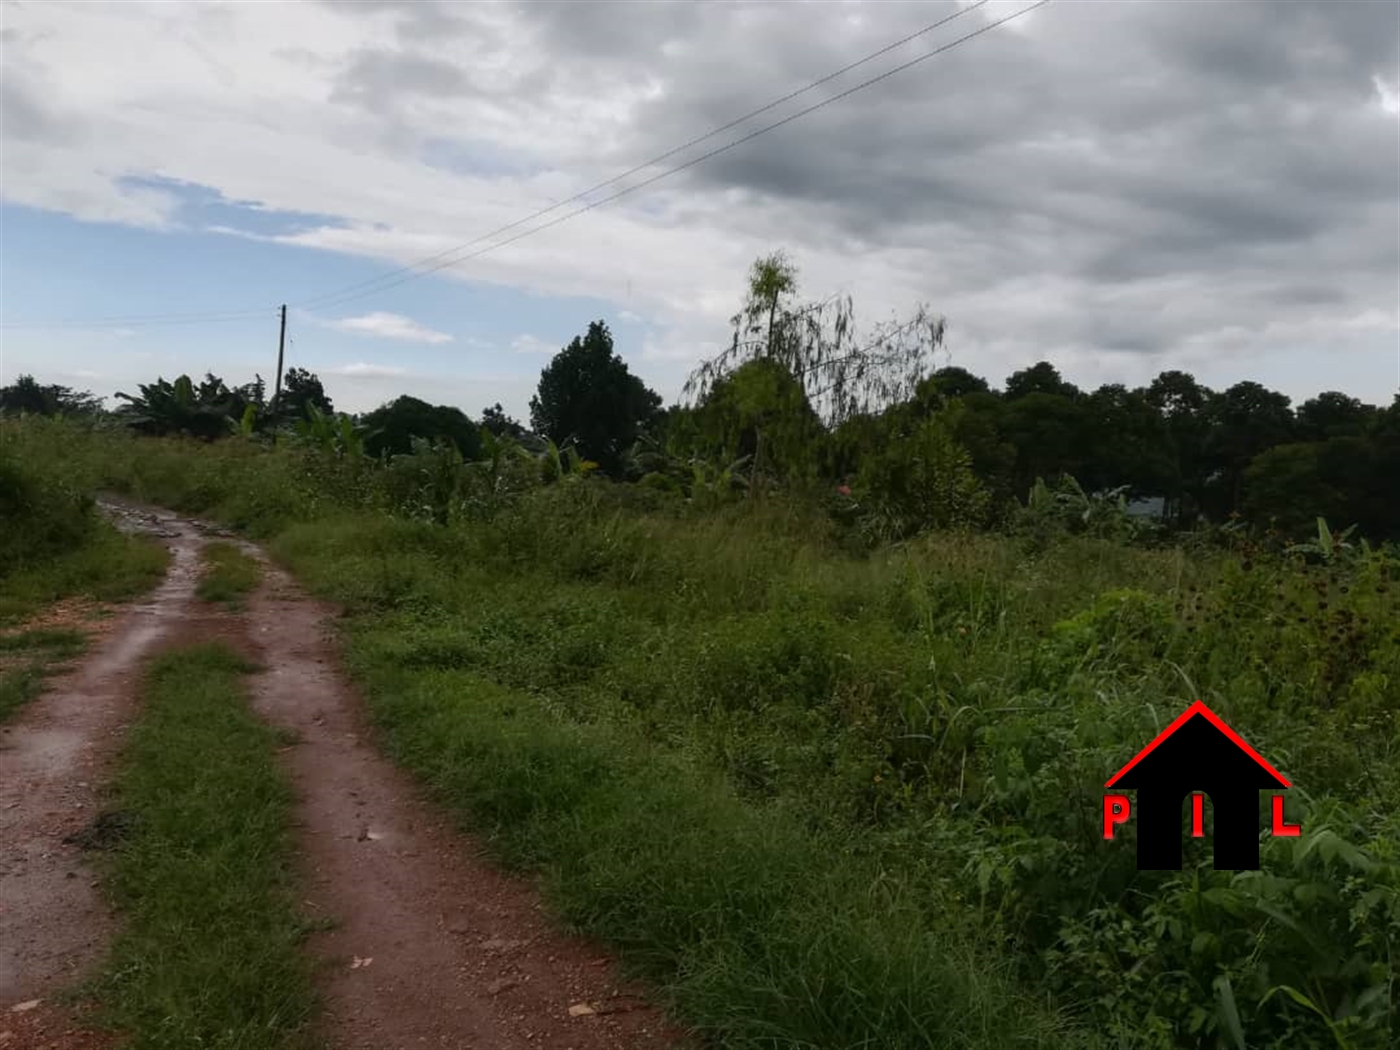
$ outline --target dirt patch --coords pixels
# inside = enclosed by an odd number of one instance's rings
[[[140,662],[178,628],[186,625],[197,572],[198,533],[177,523],[165,525],[174,559],[165,581],[142,603],[128,606],[107,622],[103,636],[74,669],[51,680],[46,691],[0,729],[0,1006],[39,998],[73,982],[97,958],[110,933],[109,918],[98,893],[96,880],[83,861],[79,846],[63,841],[90,824],[101,808],[101,787],[126,725],[131,719]]]
[[[74,597],[61,600],[49,606],[23,623],[4,628],[0,633],[7,635],[15,635],[38,629],[74,629],[89,633],[107,633],[113,625],[110,607],[89,597]]]
[[[294,731],[299,742],[282,751],[298,797],[297,817],[308,910],[335,923],[334,928],[313,935],[312,949],[325,964],[320,987],[325,1001],[319,1044],[339,1050],[393,1050],[400,1047],[586,1050],[679,1046],[682,1036],[632,989],[621,985],[605,954],[551,927],[531,886],[493,870],[406,775],[373,748],[360,703],[338,669],[336,649],[327,631],[334,611],[306,598],[286,575],[270,565],[246,615],[265,670],[253,678],[255,705],[273,724]]]
[[[56,1010],[44,1003],[31,1007],[30,1000],[15,1004],[0,1004],[0,1050],[117,1050],[121,1043],[114,1035],[90,1028],[61,1011]]]

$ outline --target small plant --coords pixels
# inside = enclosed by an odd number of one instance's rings
[[[204,569],[196,588],[196,595],[204,601],[222,603],[231,608],[238,608],[246,595],[256,587],[260,577],[260,570],[256,560],[229,542],[212,542],[205,546],[202,553]]]
[[[1349,526],[1339,534],[1334,535],[1324,518],[1319,516],[1316,520],[1317,534],[1315,540],[1291,545],[1287,547],[1285,553],[1313,556],[1325,563],[1330,563],[1335,559],[1348,555],[1355,549],[1349,538],[1355,530],[1355,525]]]

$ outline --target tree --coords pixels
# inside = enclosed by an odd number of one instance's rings
[[[542,370],[536,395],[530,401],[532,429],[560,446],[573,442],[581,455],[616,477],[620,473],[624,454],[659,415],[662,399],[629,371],[625,362],[614,352],[612,335],[602,320],[591,323],[584,337],[576,337]]]
[[[934,352],[942,345],[946,322],[920,305],[908,320],[877,326],[871,339],[858,340],[851,298],[835,297],[798,308],[783,300],[796,290],[796,271],[780,252],[758,260],[751,269],[745,304],[732,320],[733,332],[730,348],[696,366],[687,379],[682,396],[691,405],[703,402],[713,387],[749,361],[764,359],[775,361],[803,386],[807,399],[826,427],[837,428],[845,419],[881,411],[910,397],[931,369]]]
[[[716,384],[695,411],[693,421],[697,434],[697,451],[708,458],[718,457],[724,464],[751,458],[755,469],[785,480],[812,476],[818,468],[824,434],[820,419],[812,408],[801,385],[782,364],[772,358],[749,361]]]
[[[1077,387],[1063,379],[1057,369],[1047,361],[1041,361],[1030,367],[1013,373],[1005,382],[1005,397],[1009,400],[1017,399],[1033,394],[1044,394],[1055,395],[1073,399],[1079,396],[1080,392]]]
[[[454,446],[464,459],[475,460],[481,452],[481,441],[478,428],[459,408],[441,405],[434,406],[414,397],[403,395],[366,415],[360,422],[367,431],[364,443],[365,452],[372,457],[406,455],[413,451],[413,438],[419,438],[433,443],[446,442]]]
[[[39,385],[32,375],[22,374],[10,386],[0,387],[0,413],[24,413],[48,416],[60,414],[91,415],[101,411],[103,399],[85,391],[79,392],[62,385]]]
[[[1084,410],[1078,402],[1065,395],[1038,391],[1007,401],[1002,421],[1002,435],[1017,449],[1013,477],[1013,490],[1018,498],[1024,498],[1038,477],[1050,482],[1065,473],[1078,478],[1083,469],[1085,452],[1080,437],[1083,428]]]
[[[863,523],[878,539],[893,540],[905,538],[931,528],[979,526],[985,522],[989,504],[988,493],[973,473],[968,452],[954,438],[947,419],[940,414],[917,420],[893,433],[880,450],[864,458],[855,482],[856,499],[866,510]]]
[[[1205,451],[1210,424],[1205,409],[1215,395],[1211,390],[1199,384],[1190,374],[1177,370],[1168,370],[1159,374],[1145,391],[1146,400],[1164,417],[1175,462],[1174,478],[1164,493],[1167,499],[1163,515],[1181,525],[1189,525],[1203,505],[1208,481],[1212,468]]]
[[[960,398],[972,394],[989,392],[989,385],[986,380],[961,367],[953,366],[946,366],[933,372],[929,379],[920,385],[920,391],[935,392],[945,398]]]
[[[780,334],[777,328],[777,311],[783,297],[795,294],[797,286],[797,271],[780,249],[766,257],[761,257],[752,264],[749,279],[749,298],[740,317],[735,319],[736,324],[742,319],[750,333],[757,333],[759,323],[763,323],[765,357],[779,356],[775,340]]]
[[[1269,390],[1256,382],[1246,381],[1234,385],[1208,402],[1205,414],[1211,426],[1206,443],[1206,460],[1215,470],[1215,477],[1204,496],[1209,509],[1219,517],[1240,507],[1245,469],[1256,456],[1268,449],[1292,441],[1295,423],[1288,396]]]
[[[278,416],[295,419],[306,419],[308,406],[314,405],[321,414],[329,416],[334,413],[332,402],[318,376],[306,369],[294,367],[285,372],[282,391],[276,408]]]
[[[482,410],[481,419],[481,426],[497,438],[503,437],[518,438],[526,434],[526,429],[522,424],[505,413],[500,403]]]
[[[154,384],[139,384],[140,395],[118,392],[115,398],[127,402],[113,413],[116,417],[138,432],[151,435],[185,434],[209,440],[229,434],[228,420],[232,418],[233,405],[223,381],[208,373],[197,388],[188,375],[180,375],[173,383],[158,377]]]
[[[1297,411],[1298,436],[1306,440],[1321,441],[1331,437],[1360,436],[1379,412],[1376,408],[1339,392],[1329,391],[1303,402]]]
[[[1083,460],[1077,479],[1088,492],[1095,493],[1127,485],[1132,496],[1166,496],[1178,487],[1177,466],[1165,420],[1143,391],[1130,391],[1120,384],[1107,384],[1084,398],[1079,445]]]

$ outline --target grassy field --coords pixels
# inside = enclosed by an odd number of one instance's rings
[[[543,873],[553,907],[657,982],[683,1018],[727,1047],[1384,1047],[1392,1043],[1400,930],[1400,719],[1400,615],[1394,554],[1353,548],[1306,558],[1213,536],[1150,549],[1083,537],[938,534],[860,554],[818,505],[793,498],[738,502],[702,511],[674,497],[604,483],[558,484],[446,527],[406,517],[377,485],[373,466],[243,444],[92,439],[71,428],[34,426],[13,438],[69,470],[73,485],[104,485],[249,529],[318,592],[345,605],[348,655],[391,751],[472,823],[507,863]],[[1202,699],[1295,782],[1287,812],[1305,828],[1301,839],[1264,838],[1262,872],[1214,872],[1204,844],[1188,840],[1183,872],[1137,872],[1132,825],[1111,844],[1100,835],[1103,782],[1194,699]]]
[[[145,680],[142,714],[125,749],[114,808],[123,829],[104,883],[124,921],[95,993],[106,1020],[130,1038],[131,1048],[203,1047],[224,1050],[278,1050],[297,1045],[311,1006],[308,971],[299,951],[305,925],[293,906],[290,888],[289,793],[274,765],[275,735],[248,711],[242,678],[250,669],[238,654],[222,645],[201,645],[169,652],[154,663]]]
[[[124,601],[150,590],[165,575],[169,553],[157,544],[121,534],[98,515],[90,499],[78,490],[50,483],[37,472],[20,466],[7,442],[0,439],[0,721],[7,717],[40,692],[44,679],[85,648],[86,635],[81,626],[90,616],[101,614],[100,603]],[[77,620],[57,626],[29,627],[29,622],[64,599],[76,599]]]
[[[258,562],[233,544],[225,542],[211,542],[204,547],[201,553],[204,567],[196,589],[197,596],[202,600],[222,603],[230,608],[239,608],[246,594],[255,588],[260,578]]]

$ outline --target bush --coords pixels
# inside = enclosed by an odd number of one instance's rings
[[[23,466],[0,446],[0,578],[79,548],[93,537],[96,527],[95,505],[91,497],[73,491],[51,479],[46,482],[39,473]]]

